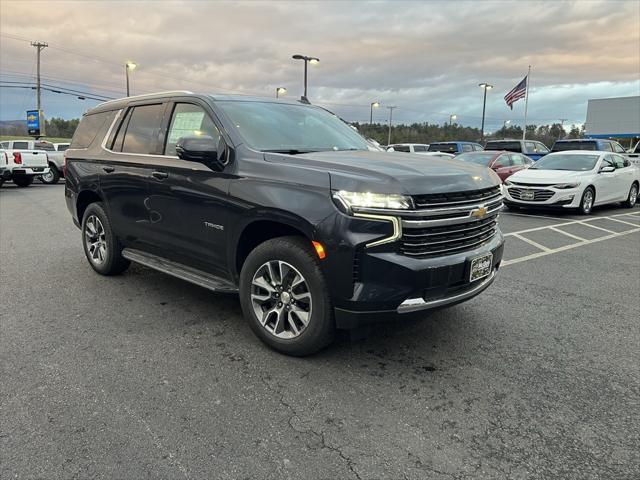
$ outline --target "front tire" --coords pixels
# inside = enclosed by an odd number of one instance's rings
[[[50,166],[50,171],[47,173],[40,176],[40,181],[43,183],[48,185],[53,184],[57,184],[60,178],[60,174],[58,170],[55,166],[51,165]]]
[[[580,206],[578,208],[579,213],[583,215],[587,215],[591,214],[595,200],[595,192],[593,187],[589,186],[584,191],[580,202]]]
[[[332,307],[327,286],[316,255],[307,240],[301,237],[280,237],[263,242],[251,252],[244,263],[240,276],[240,296],[243,313],[254,333],[265,343],[276,350],[289,355],[304,356],[312,354],[327,346],[333,339],[335,332],[335,325]]]
[[[29,186],[33,183],[35,177],[31,176],[18,176],[13,178],[13,182],[17,187],[21,188],[25,188]]]
[[[122,248],[112,229],[109,219],[104,209],[103,205],[99,201],[89,205],[84,212],[81,229],[82,235],[82,242],[87,259],[92,268],[99,274],[108,276],[123,273],[129,266],[130,262],[122,256]]]
[[[629,194],[626,201],[622,204],[626,207],[629,208],[633,208],[635,205],[637,201],[638,195],[638,184],[634,182],[630,188]]]

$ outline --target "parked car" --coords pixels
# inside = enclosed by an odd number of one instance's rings
[[[609,139],[600,139],[585,138],[581,139],[569,139],[557,140],[554,144],[551,150],[553,152],[572,150],[580,150],[601,151],[612,152],[620,154],[627,154],[626,150],[617,142]]]
[[[526,154],[531,160],[536,161],[549,153],[549,150],[545,144],[541,142],[532,140],[505,139],[503,140],[493,140],[487,141],[484,150],[501,151],[507,151]]]
[[[629,160],[637,166],[640,167],[640,141],[636,143],[635,147],[628,149],[626,155]]]
[[[433,152],[441,152],[453,154],[457,154],[467,152],[475,151],[479,151],[483,150],[483,146],[475,142],[459,141],[453,141],[451,142],[434,142],[429,145],[428,151]]]
[[[637,200],[640,177],[640,170],[630,163],[628,159],[618,154],[606,152],[565,151],[552,153],[546,156],[527,169],[515,173],[505,183],[505,206],[510,207],[556,207],[576,209],[583,214],[591,213],[593,206],[619,202],[623,202],[628,207],[633,207]]]
[[[48,161],[46,152],[38,150],[16,150],[4,148],[4,142],[2,142],[0,152],[0,161],[1,167],[0,174],[1,176],[0,187],[5,181],[12,180],[15,185],[19,187],[27,187],[32,184],[34,179],[38,176],[48,173]]]
[[[44,151],[47,153],[49,170],[48,168],[47,173],[40,176],[41,182],[48,184],[54,184],[58,182],[64,171],[64,154],[62,150],[57,150],[54,144],[50,142],[41,140],[9,140],[0,143],[0,147],[7,149],[31,151],[34,150]]]
[[[133,97],[103,103],[84,114],[67,151],[66,203],[75,223],[81,230],[81,240],[89,265],[101,275],[115,275],[127,269],[131,260],[216,291],[238,292],[243,312],[255,334],[273,348],[291,355],[311,354],[329,343],[336,328],[352,328],[393,315],[456,304],[477,295],[493,282],[501,261],[504,241],[496,220],[502,205],[500,179],[493,171],[446,160],[427,161],[413,154],[370,151],[366,140],[325,109],[299,102],[238,96],[206,95],[179,92]]]
[[[471,152],[463,153],[455,157],[458,160],[477,164],[490,168],[496,172],[503,182],[510,176],[518,171],[526,168],[533,163],[532,159],[522,154],[503,151],[482,151],[478,152]]]
[[[389,149],[393,148],[392,152],[393,151],[409,153],[423,153],[428,152],[429,144],[405,143],[399,144],[392,144],[387,147],[387,151],[392,151]]]

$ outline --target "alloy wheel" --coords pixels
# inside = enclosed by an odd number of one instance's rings
[[[254,312],[263,327],[276,338],[289,339],[299,336],[308,325],[312,311],[312,296],[306,280],[298,270],[287,262],[277,260],[273,260],[263,264],[256,272],[252,279],[251,290],[251,301]]]
[[[41,176],[42,180],[46,183],[52,183],[54,179],[54,175],[52,171],[50,169],[50,171],[46,173]]]
[[[90,215],[86,221],[84,230],[86,250],[90,261],[96,265],[101,265],[106,261],[107,253],[107,245],[105,231],[102,223],[96,215]]]
[[[629,195],[629,199],[628,200],[631,207],[633,207],[635,204],[637,200],[638,194],[638,189],[637,185],[633,184],[631,188]]]
[[[584,212],[588,214],[591,210],[593,205],[593,193],[591,190],[587,190],[584,194],[582,207]]]

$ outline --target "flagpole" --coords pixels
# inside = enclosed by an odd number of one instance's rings
[[[528,70],[526,88],[525,104],[524,121],[523,138],[523,142],[526,138],[527,119],[528,103],[528,94],[530,86],[530,79],[531,65],[529,65]]]

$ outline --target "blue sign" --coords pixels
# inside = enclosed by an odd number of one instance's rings
[[[27,113],[27,124],[28,134],[36,136],[40,134],[40,116],[38,110],[28,110]]]

